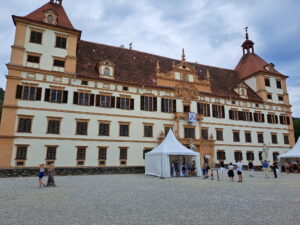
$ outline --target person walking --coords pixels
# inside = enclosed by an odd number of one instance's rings
[[[268,178],[268,174],[269,166],[268,162],[265,160],[264,159],[263,166],[263,170],[266,178]]]
[[[225,168],[224,163],[222,160],[220,163],[220,176],[221,180],[224,180],[225,176],[224,177],[225,172]]]
[[[40,189],[42,186],[46,186],[45,185],[43,182],[43,178],[45,174],[45,171],[44,164],[39,164],[39,177],[38,175],[39,179],[39,183]]]
[[[230,180],[230,182],[233,182],[234,180],[234,173],[233,169],[234,171],[234,167],[231,162],[228,167],[228,176]]]
[[[272,170],[273,168],[274,177],[276,180],[277,176],[278,166],[277,162],[274,162],[273,165]]]
[[[48,174],[47,188],[48,187],[52,186],[55,187],[56,185],[54,179],[54,167],[52,163],[48,168],[47,170]]]
[[[238,161],[236,166],[237,166],[238,181],[238,182],[242,182],[242,165],[240,160]]]
[[[250,161],[249,160],[248,167],[250,174],[250,175],[248,176],[253,177],[254,173],[254,168],[253,163],[254,162]]]

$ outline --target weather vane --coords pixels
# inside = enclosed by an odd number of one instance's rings
[[[247,41],[249,37],[248,36],[248,27],[249,26],[245,27],[246,35],[246,39]]]

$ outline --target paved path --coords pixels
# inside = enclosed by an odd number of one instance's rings
[[[86,176],[74,176],[54,177],[58,186],[54,188],[39,188],[37,184],[37,178],[0,178],[0,225],[16,225],[20,224],[29,225],[33,224],[42,225],[48,225],[64,224],[68,225],[95,224],[103,224],[116,225],[120,224],[141,225],[148,224],[167,225],[185,225],[202,224],[206,225],[219,224],[245,224],[300,225],[300,174],[280,175],[277,181],[273,178],[265,179],[262,173],[256,172],[255,177],[251,178],[246,173],[243,183],[224,181],[214,181],[197,178],[177,178],[161,179],[154,177],[142,175],[108,175]]]

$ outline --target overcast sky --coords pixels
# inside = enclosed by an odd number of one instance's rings
[[[188,61],[226,68],[234,69],[242,54],[241,44],[244,40],[244,27],[248,26],[250,39],[255,42],[255,52],[268,62],[272,62],[281,73],[289,76],[287,81],[290,100],[293,105],[293,116],[300,117],[300,4],[300,0],[242,0],[184,0],[80,0],[63,0],[63,5],[74,27],[82,31],[82,39],[84,40],[117,46],[124,44],[126,48],[131,41],[134,49],[168,57],[180,59],[181,49],[185,48],[186,57]],[[24,16],[49,1],[47,0],[0,0],[0,87],[5,88],[7,69],[5,65],[9,61],[15,30],[11,15]]]

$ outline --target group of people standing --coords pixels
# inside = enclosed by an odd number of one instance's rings
[[[54,179],[54,168],[53,164],[50,165],[46,167],[45,166],[44,164],[40,164],[39,167],[39,186],[42,187],[51,187],[49,186],[55,187],[56,185]],[[47,169],[47,173],[48,177],[47,183],[46,185],[43,181],[43,177],[45,176],[45,169]]]
[[[291,161],[289,162],[285,162],[285,163],[281,165],[281,170],[282,172],[293,173],[300,173],[300,162],[298,161]]]
[[[185,176],[192,176],[196,175],[195,172],[196,167],[195,166],[195,161],[193,160],[194,161],[188,160],[187,162],[184,158],[183,160],[183,162],[181,165],[177,160],[173,160],[171,163],[171,175],[172,177]]]

